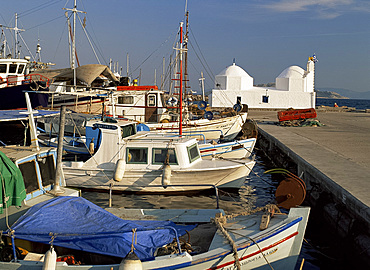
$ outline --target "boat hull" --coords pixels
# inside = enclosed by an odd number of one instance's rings
[[[215,140],[219,139],[222,134],[226,140],[233,140],[238,135],[241,130],[243,125],[245,122],[247,117],[247,113],[242,113],[242,114],[234,116],[217,119],[209,120],[205,119],[190,121],[186,124],[183,124],[183,135],[198,137],[200,139],[204,139],[203,134],[206,140]],[[174,123],[169,123],[146,124],[150,127],[151,130],[165,132],[178,133],[178,123]]]
[[[167,193],[201,191],[212,189],[215,187],[223,189],[239,189],[244,183],[246,178],[249,174],[255,164],[254,161],[249,160],[246,162],[236,163],[232,166],[223,167],[219,168],[215,167],[210,167],[210,169],[188,169],[172,170],[170,184],[165,187],[162,184],[162,170],[126,170],[122,180],[118,182],[113,180],[114,170],[102,170],[91,168],[72,168],[64,167],[63,169],[67,186],[89,189],[107,190],[111,189],[115,191],[130,192],[153,193]]]
[[[24,92],[29,92],[30,100],[31,102],[32,108],[43,107],[47,108],[48,104],[48,94],[42,93],[30,92],[28,91],[34,91],[31,84],[24,84],[20,85],[12,86],[0,88],[0,92],[1,96],[7,98],[0,99],[0,109],[3,110],[16,109],[20,109],[27,108],[27,106]]]
[[[259,222],[261,218],[261,213],[249,215],[241,215],[233,218],[232,222],[227,224],[227,230],[236,249],[233,249],[219,229],[215,234],[208,251],[194,255],[184,252],[180,254],[174,254],[157,257],[155,259],[142,262],[142,269],[185,269],[189,270],[208,269],[238,269],[235,265],[235,251],[240,264],[240,269],[273,269],[277,270],[294,269],[300,252],[310,210],[308,207],[291,208],[288,215],[276,215],[271,219],[270,226],[264,231],[259,231]],[[179,218],[185,219],[189,222],[197,220],[197,215],[202,215],[203,221],[206,213],[196,210],[182,209],[182,214],[180,209],[174,209],[175,213],[167,212],[168,209],[137,209],[134,213],[136,219],[156,219],[154,215],[159,211],[165,215],[167,219],[175,220]],[[20,260],[16,262],[0,262],[0,269],[42,269],[43,265],[41,262]],[[69,265],[58,261],[56,269],[119,269],[119,264],[103,265]],[[130,219],[126,210],[131,211],[133,209],[113,209],[113,214]],[[192,234],[192,230],[188,233]]]

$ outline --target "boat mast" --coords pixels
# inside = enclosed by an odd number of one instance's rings
[[[15,58],[19,58],[20,54],[20,52],[18,52],[18,35],[20,31],[26,31],[23,29],[18,28],[18,15],[19,14],[15,13],[15,24],[14,28],[8,27],[6,28],[10,30],[14,30],[14,38],[15,42],[14,51],[13,57]]]
[[[188,60],[188,51],[187,53],[188,45],[188,38],[189,28],[188,30],[189,24],[189,20],[188,22],[189,16],[189,11],[186,11],[186,25],[184,39],[184,62],[185,60],[184,67],[184,87],[185,91],[184,95],[186,100],[188,96],[188,92],[187,90],[189,86],[188,85],[188,68],[187,64]]]
[[[75,43],[76,37],[76,18],[77,12],[83,13],[87,13],[86,12],[77,10],[77,0],[74,0],[74,7],[73,9],[63,8],[65,10],[72,11],[73,15],[73,27],[72,50],[72,65],[74,81],[74,90],[76,90],[76,63],[75,65],[76,59],[76,47]]]

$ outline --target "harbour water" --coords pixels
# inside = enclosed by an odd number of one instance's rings
[[[348,269],[349,264],[344,251],[335,235],[331,233],[330,229],[320,222],[320,217],[316,217],[312,211],[311,214],[301,252],[296,268],[299,269],[304,258],[303,269],[315,270],[318,269]],[[220,192],[220,208],[224,209],[226,213],[239,213],[274,202],[275,198],[274,194],[279,182],[279,177],[273,177],[269,174],[264,174],[265,170],[275,168],[266,156],[261,152],[257,150],[256,155],[256,164],[251,174],[246,179],[245,184],[237,193],[232,194]],[[138,208],[147,208],[151,209],[166,208],[216,208],[216,198],[214,194],[209,194],[186,196],[146,195],[118,194],[113,194],[113,207]],[[102,207],[108,207],[108,201],[109,197],[108,193],[83,192],[82,196]]]
[[[370,100],[364,99],[331,99],[321,98],[317,98],[316,101],[316,106],[320,106],[320,105],[333,107],[335,102],[340,107],[345,106],[353,108],[356,108],[356,110],[361,110],[370,109]]]

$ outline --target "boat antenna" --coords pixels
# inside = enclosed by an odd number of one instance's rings
[[[185,3],[185,15],[187,12],[188,1],[186,0]]]

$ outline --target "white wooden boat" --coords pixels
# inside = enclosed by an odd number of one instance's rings
[[[273,269],[277,270],[294,269],[300,252],[310,209],[306,207],[291,208],[288,214],[273,214],[267,229],[260,226],[266,212],[253,212],[248,215],[236,215],[226,216],[222,209],[111,209],[104,210],[81,198],[59,197],[49,202],[34,206],[11,227],[15,245],[19,249],[28,251],[27,255],[10,262],[0,262],[0,269],[45,269],[46,265],[54,269],[169,269]],[[178,236],[185,234],[183,240],[179,240]],[[132,250],[137,257],[132,259]],[[9,231],[3,235],[11,235]]]
[[[100,120],[90,120],[86,127],[87,146],[92,140],[99,144],[91,158],[85,161],[63,161],[63,168],[67,186],[83,188],[102,189],[109,189],[132,192],[155,192],[164,193],[184,191],[197,191],[209,189],[216,187],[228,189],[237,189],[241,187],[256,162],[251,159],[244,159],[238,162],[227,160],[213,159],[203,160],[200,155],[199,147],[196,138],[183,138],[176,135],[164,134],[143,131],[136,133],[135,128],[135,123],[129,121],[125,124],[100,122]],[[168,164],[165,163],[168,154]],[[167,184],[163,185],[167,180]]]
[[[250,156],[254,148],[256,142],[256,138],[253,138],[223,142],[219,140],[205,141],[206,136],[202,133],[192,134],[182,136],[185,137],[194,137],[196,138],[203,137],[203,140],[198,140],[200,153],[202,159],[215,158],[242,159]],[[77,135],[76,132],[74,134],[70,133],[70,136],[64,136],[63,143],[63,148],[66,153],[78,155],[89,155],[89,143],[92,138],[86,138],[85,133],[85,129],[79,131],[85,135],[81,136]],[[38,134],[39,143],[46,146],[57,147],[58,141],[58,136],[51,132]],[[119,119],[115,120],[110,120],[119,123],[124,123],[124,126],[130,122]],[[103,139],[100,137],[95,138],[95,144],[100,146],[100,141],[96,141]],[[73,129],[77,130],[78,126]],[[174,137],[177,134],[173,134]]]
[[[247,113],[240,113],[238,115],[209,120],[207,119],[189,120],[183,123],[183,134],[186,135],[196,136],[193,134],[203,134],[207,140],[217,140],[221,137],[227,140],[233,140],[238,135],[241,130],[243,125],[247,118]],[[178,122],[171,122],[167,123],[150,123],[146,124],[151,128],[149,129],[162,132],[174,132],[178,131],[179,127]],[[203,135],[197,135],[201,138]]]

